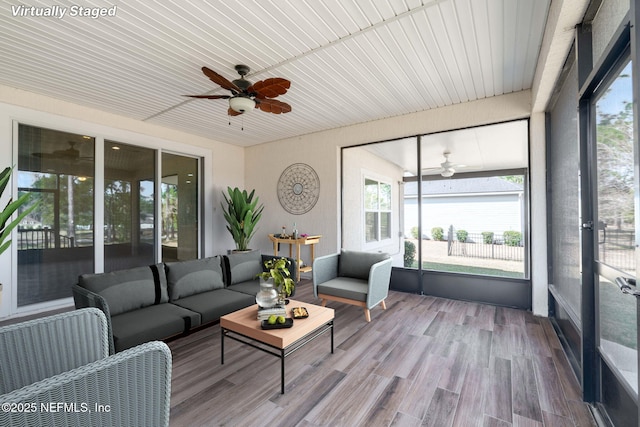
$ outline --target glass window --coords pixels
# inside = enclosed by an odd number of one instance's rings
[[[71,285],[77,282],[78,274],[94,272],[94,157],[95,143],[92,137],[62,132],[19,124],[18,159],[18,186],[20,194],[31,193],[30,202],[21,208],[26,209],[33,203],[39,203],[38,207],[22,220],[18,228],[18,267],[17,306],[21,307],[63,298],[71,297]]]
[[[379,241],[391,238],[391,185],[387,183],[377,181],[366,177],[364,187],[365,213],[365,239],[367,243]]]
[[[161,206],[162,230],[161,240],[162,244],[162,262],[192,259],[198,258],[199,248],[198,229],[199,208],[198,187],[198,159],[169,153],[162,153],[162,162]]]

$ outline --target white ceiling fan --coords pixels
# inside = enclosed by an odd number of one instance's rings
[[[463,168],[467,165],[453,163],[449,159],[450,153],[447,149],[443,154],[445,161],[441,163],[439,168],[429,168],[422,170],[426,172],[428,171],[439,170],[442,177],[452,177],[455,173],[458,168]]]

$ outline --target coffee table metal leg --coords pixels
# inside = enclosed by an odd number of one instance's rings
[[[334,321],[332,321],[330,322],[331,332],[331,352],[333,355],[334,351]]]
[[[281,357],[281,394],[285,394],[285,352],[283,348],[281,351],[280,359]]]
[[[224,364],[224,343],[225,329],[221,329],[221,364]]]

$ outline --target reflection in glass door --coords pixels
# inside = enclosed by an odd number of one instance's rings
[[[627,63],[608,86],[603,88],[595,104],[596,124],[596,217],[597,221],[596,286],[597,342],[601,363],[599,400],[616,425],[631,425],[637,418],[637,406],[633,408],[633,401],[637,402],[638,388],[637,313],[635,297],[621,293],[618,283],[634,283],[636,278],[636,223],[637,209],[635,197],[638,191],[634,174],[635,153],[632,93],[631,63]],[[627,398],[620,398],[626,392]]]

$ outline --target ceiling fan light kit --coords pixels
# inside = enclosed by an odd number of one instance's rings
[[[251,110],[255,108],[256,102],[252,99],[248,97],[240,96],[234,96],[229,99],[229,105],[231,109],[239,113],[243,113]]]

